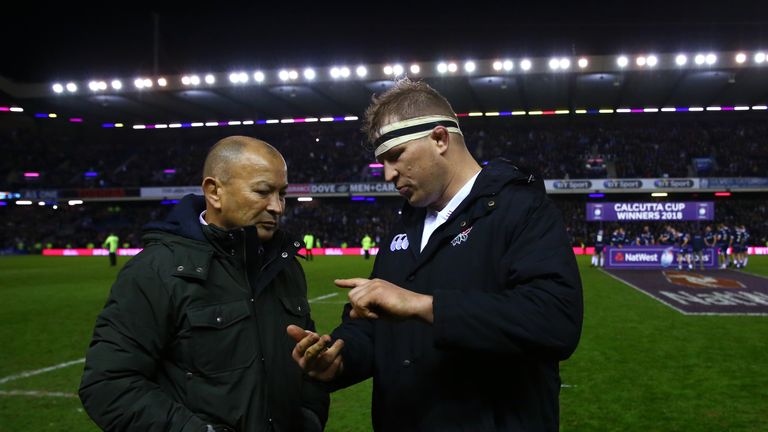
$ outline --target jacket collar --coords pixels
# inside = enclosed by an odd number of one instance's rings
[[[426,208],[415,208],[405,203],[402,212],[402,219],[409,242],[409,249],[416,259],[415,268],[422,266],[436,250],[444,237],[453,235],[471,227],[476,219],[496,209],[496,203],[494,198],[506,185],[511,184],[531,185],[544,191],[544,183],[533,176],[522,172],[508,160],[502,159],[496,159],[484,167],[478,176],[472,189],[469,194],[442,225],[435,230],[424,250],[420,252],[420,247]]]
[[[537,187],[544,189],[544,183],[533,176],[522,172],[508,160],[499,158],[492,161],[483,168],[478,176],[472,189],[469,194],[451,215],[446,223],[453,219],[481,197],[496,195],[506,185],[510,183],[529,184],[533,183]],[[402,211],[402,219],[406,227],[423,227],[424,218],[426,214],[426,209],[412,207],[406,201]],[[412,243],[420,244],[420,241]],[[417,238],[411,237],[409,232],[409,238]]]

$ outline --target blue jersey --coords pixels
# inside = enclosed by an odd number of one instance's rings
[[[736,232],[734,236],[734,244],[739,244],[737,245],[743,246],[747,244],[747,241],[749,237],[749,234],[745,231],[747,230],[736,230]]]
[[[714,246],[715,242],[715,233],[711,231],[704,233],[704,237],[705,244],[710,246]]]
[[[611,236],[610,242],[611,246],[618,246],[623,244],[623,238],[620,233],[616,232],[614,232]]]
[[[717,239],[718,243],[723,244],[729,244],[731,236],[730,233],[730,229],[727,227],[723,227],[722,229],[718,230],[717,235]]]
[[[677,232],[674,241],[675,245],[680,246],[687,245],[687,242],[689,238],[687,234],[682,232]]]
[[[654,238],[652,234],[644,232],[639,235],[639,236],[637,240],[639,245],[649,245],[653,244],[653,240]]]
[[[670,245],[674,244],[675,240],[674,236],[671,232],[667,231],[666,231],[661,234],[661,235],[659,239],[659,244],[666,245]]]

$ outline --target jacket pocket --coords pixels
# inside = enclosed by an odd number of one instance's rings
[[[212,305],[191,309],[187,311],[191,331],[192,363],[203,373],[212,374],[234,370],[247,367],[252,363],[256,355],[254,340],[256,338],[255,327],[248,303],[244,300],[234,302]]]
[[[287,314],[283,315],[286,319],[286,324],[293,324],[302,327],[306,327],[310,310],[309,303],[305,297],[297,296],[281,296],[280,300]]]

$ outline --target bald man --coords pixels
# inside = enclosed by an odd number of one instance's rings
[[[284,210],[287,181],[286,163],[280,153],[268,143],[250,137],[234,136],[222,139],[212,147],[204,163],[202,186],[204,196],[186,195],[163,222],[150,223],[145,227],[144,250],[125,265],[115,282],[104,310],[98,316],[80,387],[80,397],[88,414],[102,430],[137,431],[321,431],[327,418],[329,395],[305,377],[290,355],[295,343],[284,331],[289,324],[314,330],[307,299],[304,272],[295,257],[302,243],[279,228],[278,221]]]

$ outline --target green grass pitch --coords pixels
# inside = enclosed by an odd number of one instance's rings
[[[584,288],[585,318],[581,344],[572,358],[562,363],[561,431],[768,431],[768,316],[685,316],[588,266],[588,257],[579,257]],[[107,258],[47,257],[0,257],[0,432],[42,431],[97,431],[75,396],[82,369],[82,362],[31,376],[11,379],[18,374],[82,359],[89,341],[94,320],[103,305],[117,270],[109,267]],[[339,321],[346,293],[332,285],[333,278],[367,276],[373,263],[358,257],[318,257],[312,262],[304,263],[310,287],[309,299],[337,294],[312,303],[313,316],[321,332],[329,332]],[[326,431],[370,431],[370,381],[333,394],[330,417]],[[768,276],[768,257],[750,257],[750,272]],[[120,258],[119,266],[128,259]]]

